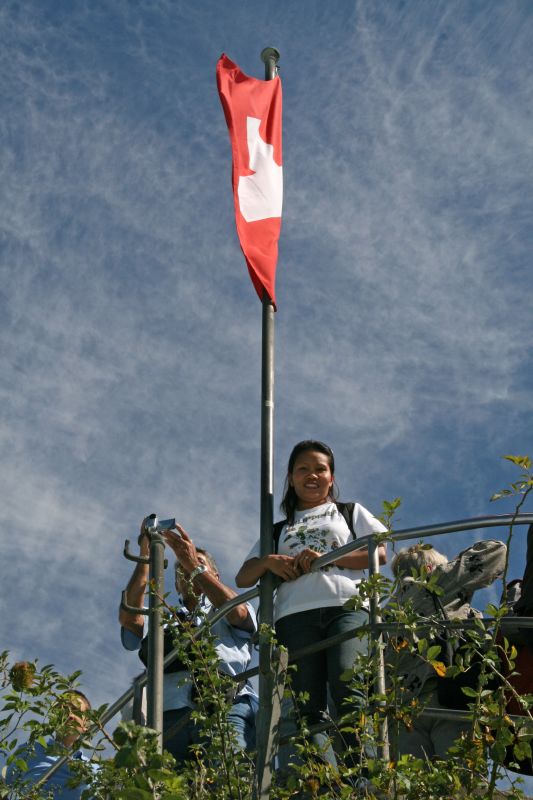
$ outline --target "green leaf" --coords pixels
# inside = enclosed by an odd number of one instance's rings
[[[512,455],[505,455],[503,458],[525,469],[530,469],[531,465],[531,460],[528,456]]]
[[[513,753],[517,760],[522,761],[526,759],[530,759],[532,754],[531,749],[531,743],[528,741],[522,741],[513,746]]]
[[[341,681],[345,682],[349,682],[354,676],[354,670],[352,669],[347,669],[339,676]]]
[[[426,654],[426,658],[430,661],[432,661],[440,654],[441,650],[441,646],[439,645],[434,645],[429,647]]]
[[[512,495],[511,491],[507,489],[504,489],[492,495],[490,499],[491,501],[495,501],[502,498],[502,497]]]

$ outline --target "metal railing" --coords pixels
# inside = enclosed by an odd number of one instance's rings
[[[533,513],[485,516],[405,529],[387,534],[372,534],[353,541],[316,559],[312,564],[311,571],[315,571],[356,550],[369,548],[369,574],[379,573],[379,564],[376,555],[379,542],[385,537],[387,542],[397,542],[496,527],[520,526],[533,524]],[[192,638],[200,638],[205,630],[224,617],[234,608],[259,596],[259,587],[255,587],[230,600],[218,609],[209,614],[205,621],[192,633]],[[100,718],[100,726],[106,726],[148,683],[148,672],[133,680],[132,686],[106,709]],[[292,662],[324,649],[351,637],[362,629],[358,628],[308,646],[294,653],[291,658]],[[379,606],[376,602],[370,607],[368,631],[372,637],[390,631],[398,631],[398,623],[381,623]],[[469,712],[427,707],[423,713],[442,718],[470,719]],[[510,630],[517,627],[533,629],[533,617],[508,618],[500,620],[503,630]],[[68,754],[59,759],[42,777],[35,786],[43,785],[69,758]],[[463,629],[480,623],[473,620],[450,620],[439,623],[446,627]],[[178,657],[180,649],[175,649],[164,658],[160,666],[161,671]],[[255,667],[234,677],[240,681],[258,675],[259,667]],[[331,723],[314,726],[313,730],[325,730]],[[100,729],[96,726],[89,732],[89,736],[96,734]],[[511,717],[522,721],[524,717]],[[431,623],[425,623],[425,628],[429,627]],[[493,619],[484,621],[492,623]]]

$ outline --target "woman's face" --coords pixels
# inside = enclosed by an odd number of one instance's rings
[[[331,470],[328,456],[322,452],[311,450],[299,454],[295,460],[292,473],[289,473],[289,483],[294,489],[297,499],[297,508],[302,509],[315,507],[327,501],[334,478]]]

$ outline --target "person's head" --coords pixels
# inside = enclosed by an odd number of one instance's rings
[[[414,568],[418,572],[423,569],[430,574],[436,567],[444,565],[448,563],[448,558],[430,545],[418,543],[401,550],[394,556],[391,562],[391,569],[394,577],[410,576]]]
[[[195,605],[199,593],[197,593],[194,586],[191,582],[179,563],[176,560],[175,567],[175,581],[176,589],[182,596],[183,600],[187,605],[187,600],[193,601]],[[220,577],[217,565],[212,555],[206,549],[197,547],[196,550],[199,562],[207,568],[207,570],[218,578]]]
[[[338,495],[334,473],[335,468],[334,455],[330,447],[321,441],[313,440],[305,440],[296,444],[291,453],[289,459],[283,497],[280,508],[285,514],[289,522],[293,523],[295,510],[299,509],[312,508],[330,500],[334,500]]]
[[[88,729],[88,723],[86,717],[87,712],[91,709],[91,704],[85,694],[78,690],[72,689],[63,693],[58,700],[60,717],[64,719],[57,733],[58,740],[66,747],[71,747],[79,737],[83,733]]]

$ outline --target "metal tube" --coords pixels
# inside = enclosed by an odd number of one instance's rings
[[[278,72],[277,63],[280,58],[280,51],[273,47],[265,47],[261,53],[261,59],[265,65],[265,80],[271,80],[276,77]]]
[[[158,750],[162,753],[163,705],[163,672],[164,650],[164,632],[162,624],[163,610],[160,598],[164,596],[164,538],[158,533],[152,533],[150,537],[149,610],[147,685],[147,725],[158,732]]]
[[[485,528],[494,527],[529,525],[533,523],[533,513],[525,513],[517,515],[510,514],[479,517],[428,526],[424,526],[401,530],[386,537],[388,542],[403,541],[411,539],[419,539],[451,533],[458,533]],[[369,542],[376,535],[362,537],[324,555],[313,561],[311,571],[317,570],[356,550],[368,548]]]
[[[261,409],[261,480],[260,513],[260,538],[261,556],[271,555],[273,548],[272,534],[273,530],[273,428],[274,406],[274,308],[266,293],[263,298],[262,333],[262,386]],[[274,575],[268,570],[260,581],[260,608],[261,622],[271,627],[273,618],[273,605]]]
[[[392,541],[401,541],[413,538],[434,536],[446,533],[452,533],[479,529],[487,527],[496,527],[500,526],[529,524],[533,523],[533,513],[524,513],[519,515],[512,514],[494,515],[471,518],[445,523],[402,530],[396,532],[390,537]]]
[[[261,477],[260,500],[260,553],[262,557],[269,555],[273,552],[273,430],[274,408],[274,305],[265,291],[262,302],[262,375],[261,398]],[[275,586],[273,574],[269,570],[260,578],[260,622],[267,627],[259,634],[259,707],[256,724],[257,734],[257,761],[256,770],[257,794],[259,798],[269,798],[271,779],[271,765],[266,763],[272,716],[272,702],[274,687],[274,677],[272,669],[272,649],[271,640],[268,630],[273,626],[273,594]],[[265,80],[272,80],[277,74],[276,64],[280,54],[275,48],[266,48],[260,53],[265,66]]]
[[[386,688],[383,636],[379,628],[381,621],[378,593],[372,595],[370,602],[369,616],[372,645],[376,661],[376,674],[375,687],[379,695],[385,696]],[[375,537],[371,537],[368,544],[369,562],[369,576],[378,575],[380,571],[379,558],[379,545]],[[388,724],[387,717],[384,713],[380,723],[381,757],[388,762],[390,749],[389,744]],[[385,705],[383,700],[380,705]]]

